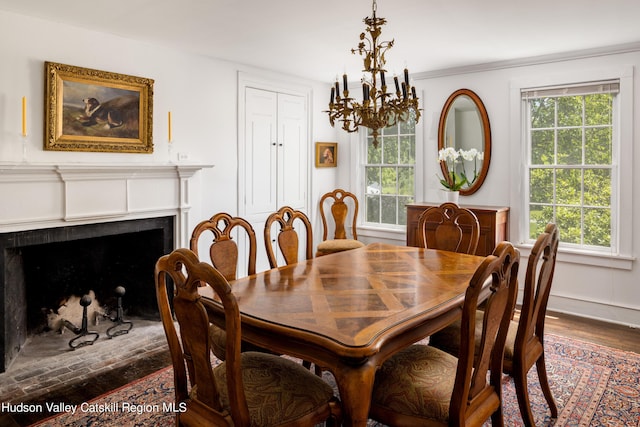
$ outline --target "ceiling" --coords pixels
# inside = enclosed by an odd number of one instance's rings
[[[368,0],[326,0],[313,2],[301,0],[110,0],[104,3],[75,0],[0,0],[0,9],[217,58],[278,71],[322,81],[331,81],[346,71],[356,80],[361,73],[362,60],[350,52],[359,44],[359,34],[365,29],[362,19],[372,14],[372,3]],[[520,0],[378,0],[376,16],[387,18],[387,24],[382,29],[382,40],[395,40],[395,45],[387,54],[387,71],[399,72],[406,66],[414,73],[623,44],[640,42],[640,0],[539,0],[535,2]]]

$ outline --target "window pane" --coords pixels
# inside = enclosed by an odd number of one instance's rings
[[[382,179],[382,194],[390,195],[393,194],[397,194],[397,172],[395,167],[381,167]]]
[[[587,169],[584,173],[584,204],[588,206],[593,206],[610,207],[611,199],[611,172],[607,169]]]
[[[413,168],[406,167],[398,168],[398,194],[404,196],[412,196],[415,194],[414,187],[414,172]]]
[[[531,205],[529,212],[530,217],[529,220],[529,239],[535,240],[544,230],[546,226],[549,222],[555,222],[553,216],[553,209],[551,206],[547,206]]]
[[[560,129],[558,132],[558,149],[557,160],[558,164],[571,165],[578,165],[582,164],[582,129]]]
[[[595,94],[593,95],[589,95],[585,97],[585,119],[586,125],[595,125],[612,124],[613,104],[612,105],[613,98],[611,94]]]
[[[414,203],[414,197],[412,196],[410,197],[398,197],[399,206],[398,212],[399,210],[398,217],[398,224],[402,225],[406,225],[407,216],[406,209],[406,205]]]
[[[535,203],[549,203],[553,201],[553,190],[554,178],[552,169],[531,169],[530,174],[530,202]]]
[[[554,126],[555,120],[555,102],[553,98],[539,98],[530,100],[531,116],[531,128],[535,129],[538,128],[548,128]]]
[[[380,167],[365,167],[366,181],[366,188],[365,190],[366,194],[381,194],[381,188]]]
[[[397,224],[397,209],[396,200],[397,200],[395,196],[382,196],[381,201],[381,217],[380,222],[384,224]]]
[[[531,154],[531,163],[534,165],[551,165],[555,163],[554,150],[554,138],[555,132],[552,130],[538,130],[531,132],[532,145]]]
[[[560,241],[573,244],[581,244],[582,221],[581,214],[581,208],[557,207],[556,223],[560,231]]]
[[[585,129],[585,163],[588,164],[607,165],[612,163],[612,127],[606,127],[604,128],[589,128]]]
[[[399,123],[400,131],[401,134],[415,134],[415,111],[412,111],[411,114],[410,119]]]
[[[558,127],[573,126],[582,126],[582,104],[583,96],[576,96],[574,97],[566,97],[558,98]]]
[[[397,136],[385,136],[383,139],[383,143],[382,147],[383,151],[383,163],[388,164],[398,164],[398,140]]]
[[[580,169],[560,169],[556,171],[556,201],[558,204],[581,205],[581,190],[582,184],[581,180],[582,176]]]
[[[383,129],[382,132],[382,134],[386,136],[389,135],[397,135],[398,133],[398,125],[394,125]]]
[[[375,148],[373,144],[373,138],[368,136],[367,141],[367,164],[378,164],[382,163],[382,152],[380,148]]]
[[[584,232],[584,244],[588,245],[609,247],[611,244],[611,211],[608,209],[585,209]]]
[[[400,136],[400,157],[399,164],[415,164],[415,139],[413,135],[409,136]]]
[[[380,222],[380,196],[378,195],[372,196],[374,195],[366,195],[366,222]]]

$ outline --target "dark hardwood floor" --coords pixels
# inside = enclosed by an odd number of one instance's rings
[[[557,335],[564,336],[636,353],[640,353],[640,329],[627,326],[559,313],[548,311],[545,323],[545,333],[551,333]]]
[[[631,352],[640,353],[640,329],[558,313],[547,312],[546,332],[557,335],[570,337]],[[79,383],[71,383],[61,388],[53,395],[47,395],[47,401],[63,401],[71,403],[80,403],[101,395],[171,364],[168,352],[154,355],[135,362],[123,368],[115,369],[92,380]],[[27,426],[44,418],[43,414],[23,414],[19,416],[0,415],[0,427],[10,427]],[[41,403],[36,401],[27,403]]]

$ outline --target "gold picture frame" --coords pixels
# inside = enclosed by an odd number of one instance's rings
[[[323,142],[316,142],[315,167],[336,167],[338,160],[338,150],[337,143]]]
[[[153,86],[154,81],[150,79],[50,62],[45,62],[46,81],[45,122],[44,150],[126,153],[144,153],[149,154],[153,152],[152,132]]]

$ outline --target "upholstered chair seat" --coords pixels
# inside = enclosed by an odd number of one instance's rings
[[[226,332],[215,325],[209,325],[209,334],[212,351],[215,356],[220,360],[225,360],[226,342]],[[263,348],[244,341],[241,341],[241,352],[261,352],[275,354],[272,352]]]
[[[459,352],[460,332],[460,320],[458,320],[436,334],[430,337],[429,344],[450,354],[455,355]],[[511,374],[511,368],[514,355],[514,348],[518,325],[517,321],[511,319],[505,343],[503,369],[506,374]],[[484,313],[481,309],[476,312],[476,336],[480,336]],[[479,346],[479,341],[476,339],[476,351]]]
[[[458,359],[438,349],[424,345],[413,345],[391,357],[377,373],[372,399],[376,406],[385,410],[423,420],[425,426],[430,421],[436,420],[443,424],[447,424],[449,420],[449,407],[454,386]]]
[[[357,240],[349,239],[333,239],[321,242],[317,247],[317,251],[316,256],[321,256],[333,253],[360,248],[365,246],[364,243]]]
[[[252,427],[274,427],[288,424],[302,418],[309,416],[325,403],[333,398],[333,389],[319,377],[308,375],[308,371],[298,363],[281,357],[258,352],[242,352],[241,358],[243,383]],[[227,379],[225,361],[214,368],[213,373],[216,381],[220,386],[220,399],[223,409],[230,411],[230,404],[226,386]],[[197,399],[197,386],[191,390],[190,395],[191,399]]]

